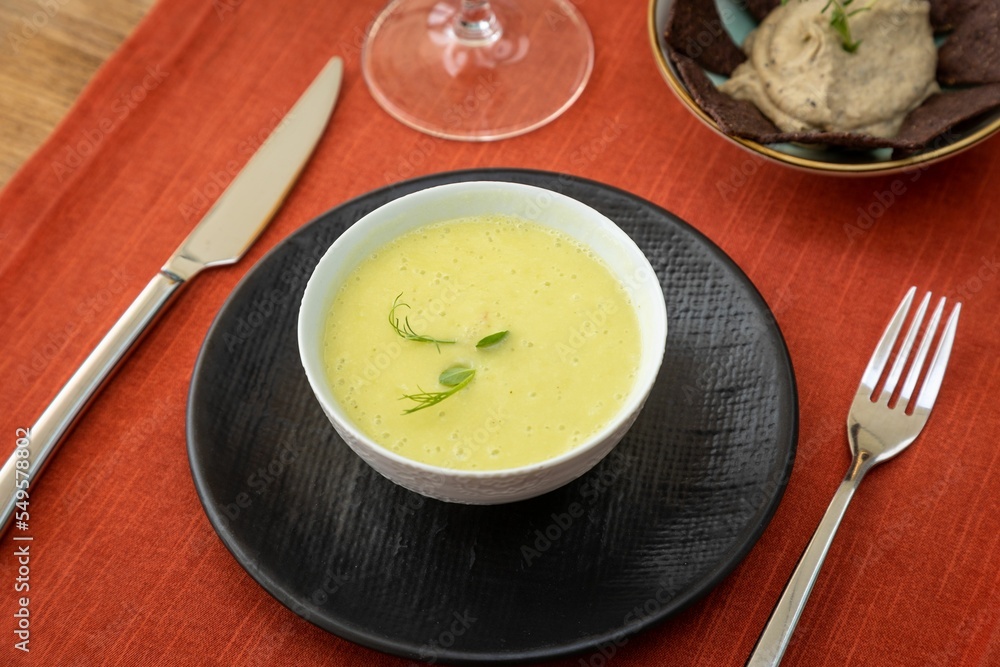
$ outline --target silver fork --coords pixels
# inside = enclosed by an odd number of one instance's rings
[[[849,502],[865,474],[874,466],[898,454],[914,441],[924,427],[938,394],[948,361],[957,326],[961,303],[954,305],[915,401],[911,400],[944,309],[945,298],[939,300],[911,364],[906,365],[932,295],[927,292],[920,304],[877,398],[873,395],[886,367],[913,300],[917,288],[911,287],[896,311],[865,370],[849,412],[847,428],[853,459],[849,469],[792,575],[747,663],[747,667],[778,666],[788,645]],[[902,373],[909,367],[897,401],[890,403]],[[912,414],[906,413],[912,402]]]

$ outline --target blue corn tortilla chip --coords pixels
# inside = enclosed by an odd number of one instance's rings
[[[957,24],[973,5],[978,3],[980,0],[929,0],[931,7],[930,17],[931,23],[936,33],[941,33],[953,30]]]
[[[940,18],[952,29],[938,53],[937,80],[943,85],[971,85],[1000,82],[1000,0],[945,0]]]
[[[735,43],[725,29],[714,0],[677,0],[672,5],[665,32],[666,42],[675,50],[694,60],[707,69],[728,76],[740,64],[746,60],[746,56]]]
[[[899,133],[895,138],[893,158],[905,157],[916,149],[922,149],[942,147],[952,142],[957,138],[951,131],[962,123],[972,120],[984,112],[1000,107],[1000,83],[990,83],[958,90],[945,92],[932,96],[906,117]]]

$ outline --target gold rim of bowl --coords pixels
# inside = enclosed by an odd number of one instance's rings
[[[689,93],[683,82],[677,77],[659,43],[659,28],[656,23],[656,6],[666,0],[650,0],[648,8],[648,31],[650,42],[659,70],[673,92],[701,121],[718,134],[750,151],[788,165],[814,172],[863,175],[875,175],[896,172],[919,165],[929,165],[965,150],[982,141],[1000,129],[1000,116],[984,127],[949,145],[900,159],[895,159],[866,163],[833,163],[792,155],[775,149],[768,145],[728,135],[720,129],[716,122],[701,108]]]

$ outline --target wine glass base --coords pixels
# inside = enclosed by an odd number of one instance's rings
[[[455,29],[459,6],[454,0],[394,0],[373,23],[362,53],[362,67],[367,85],[376,101],[391,115],[412,128],[443,138],[476,141],[487,141],[511,137],[536,129],[561,115],[581,95],[594,65],[594,47],[590,31],[582,16],[568,0],[515,0],[490,1],[498,29],[471,36]]]

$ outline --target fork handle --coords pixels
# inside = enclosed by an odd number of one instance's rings
[[[818,577],[821,567],[838,528],[857,487],[869,467],[865,456],[853,462],[850,470],[836,492],[813,536],[803,553],[768,621],[747,663],[746,667],[774,667],[780,663],[813,587]]]

